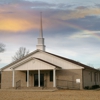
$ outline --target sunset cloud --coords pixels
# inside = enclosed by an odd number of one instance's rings
[[[37,16],[34,16],[35,13],[30,11],[26,11],[22,9],[21,8],[20,10],[16,8],[22,5],[3,5],[5,6],[0,6],[0,31],[9,31],[13,32],[26,31],[33,29],[37,29],[40,27],[36,24],[38,23],[38,19]]]
[[[74,19],[85,18],[87,16],[99,15],[100,13],[100,8],[88,8],[84,9],[81,9],[69,10],[68,14],[66,11],[58,12],[53,15],[54,18],[57,18],[63,20],[69,20]]]
[[[37,25],[30,22],[26,20],[20,19],[3,19],[5,20],[0,20],[0,30],[3,31],[11,31],[15,32],[22,31],[27,31],[31,29],[35,29],[39,27]]]
[[[10,4],[9,5],[5,4],[4,6],[0,6],[0,31],[8,31],[17,32],[22,31],[22,32],[35,29],[39,29],[40,27],[39,28],[40,17],[39,12],[40,14],[40,8],[39,10],[38,8],[40,4],[41,6],[43,11],[45,5],[51,8],[49,9],[45,9],[45,13],[42,14],[44,14],[43,17],[43,23],[44,29],[51,29],[56,28],[62,26],[66,27],[67,26],[69,25],[63,21],[65,20],[78,19],[85,18],[87,16],[95,15],[99,15],[100,13],[100,8],[88,8],[84,6],[83,5],[80,10],[80,7],[80,6],[73,10],[64,10],[52,9],[53,5],[54,7],[58,6],[57,7],[59,6],[56,4],[51,3],[53,4],[51,4],[43,2],[38,2],[40,1],[36,2],[37,1],[31,2],[33,3],[26,1],[25,3],[24,1],[20,3]],[[61,4],[63,8],[63,5],[64,5],[65,8],[65,5],[63,4],[62,4]],[[31,8],[33,7],[34,9]],[[37,4],[37,8],[36,6]]]

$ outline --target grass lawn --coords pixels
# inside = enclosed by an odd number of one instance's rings
[[[7,90],[6,92],[6,90],[4,91],[0,90],[0,100],[100,100],[100,91],[94,90],[60,90],[53,92],[39,92],[25,91],[18,91],[14,90],[16,91],[11,91]]]

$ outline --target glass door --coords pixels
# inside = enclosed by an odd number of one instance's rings
[[[38,86],[38,74],[34,74],[34,86]],[[40,74],[40,86],[44,86],[44,74]]]

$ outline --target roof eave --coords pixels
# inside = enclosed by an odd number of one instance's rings
[[[37,52],[42,51],[38,49],[30,53],[24,57],[20,59],[9,64],[1,68],[1,72],[2,71],[6,68],[8,68],[8,67],[17,63],[24,59]]]

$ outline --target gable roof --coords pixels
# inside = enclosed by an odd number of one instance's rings
[[[46,63],[54,66],[57,68],[61,68],[61,67],[51,63],[38,58],[34,58],[37,59]]]
[[[90,69],[98,71],[98,70],[89,66],[76,61],[71,59],[60,56],[49,52],[43,51],[38,49],[30,53],[24,57],[18,60],[13,62],[2,68],[0,69],[2,70],[10,66],[15,64],[28,57],[36,53],[37,52],[42,52],[55,56],[59,58],[70,62],[83,67],[86,69]],[[45,62],[51,64],[51,63],[38,58],[35,59],[37,59]],[[58,65],[58,67],[59,67],[59,66]]]
[[[40,51],[41,50],[36,50],[28,54],[22,58],[11,63],[1,68],[1,70],[2,70],[10,66],[15,64],[28,57],[35,53]]]
[[[28,59],[23,62],[19,63],[19,64],[12,67],[10,68],[15,68],[31,60],[32,60],[36,59],[45,63],[56,67],[56,68],[60,68],[60,69],[62,68],[58,66],[49,62],[43,60],[35,57],[32,57]]]
[[[70,62],[83,67],[86,69],[90,69],[97,70],[98,72],[98,70],[87,65],[81,63],[77,61],[67,58],[61,56],[51,53],[44,51],[47,53],[55,56],[62,59]]]

